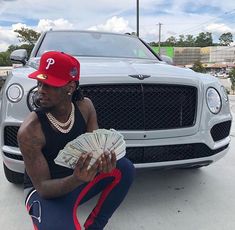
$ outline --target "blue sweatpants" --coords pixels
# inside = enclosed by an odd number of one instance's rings
[[[125,157],[117,161],[117,167],[110,173],[99,173],[92,181],[83,184],[71,192],[62,197],[51,199],[42,199],[35,190],[31,192],[26,200],[26,206],[28,211],[32,218],[34,227],[35,230],[82,230],[77,216],[77,212],[78,206],[82,204],[101,192],[101,194],[96,205],[88,217],[84,225],[86,230],[102,230],[105,226],[112,215],[124,199],[132,183],[135,175],[135,169],[132,163]]]

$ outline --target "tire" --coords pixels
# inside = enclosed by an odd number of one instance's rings
[[[24,174],[12,171],[13,170],[8,169],[6,165],[3,162],[4,171],[6,179],[11,183],[16,184],[22,184],[24,179]]]

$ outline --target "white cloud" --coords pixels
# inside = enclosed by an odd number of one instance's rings
[[[9,45],[8,43],[0,43],[0,52],[6,51]]]
[[[22,28],[31,28],[25,24],[19,23],[15,23],[17,24],[12,24],[12,31],[21,29]]]
[[[47,30],[51,28],[56,29],[89,29],[110,31],[123,33],[136,31],[136,0],[101,0],[97,1],[71,0],[66,2],[63,0],[50,1],[46,0],[17,0],[13,1],[7,0],[0,0],[0,51],[4,51],[4,47],[18,42],[18,40],[13,32],[14,28],[18,29],[22,26],[33,29],[39,32]],[[174,0],[170,1],[158,0],[139,0],[140,8],[140,37],[148,41],[158,41],[159,32],[157,27],[159,22],[163,23],[162,28],[162,41],[171,36],[177,37],[181,34],[189,34],[196,35],[200,32],[210,31],[209,32],[221,34],[229,30],[233,33],[234,21],[230,25],[228,20],[220,21],[224,18],[220,15],[227,16],[231,19],[235,13],[233,1],[229,0],[220,1],[218,0],[212,0],[208,2],[204,0],[191,1],[196,7],[208,8],[212,6],[211,10],[217,8],[222,11],[211,13],[199,12],[194,14],[186,12],[185,8],[190,8],[188,0]],[[219,21],[221,23],[216,25]]]
[[[74,29],[74,28],[73,24],[69,22],[69,21],[62,18],[58,18],[60,19],[53,20],[45,19],[41,19],[38,24],[36,28],[36,30],[40,32],[52,29]]]
[[[22,28],[26,28],[33,29],[39,32],[40,32],[51,29],[73,29],[73,27],[72,23],[70,23],[66,20],[61,18],[53,21],[54,20],[45,19],[41,19],[38,24],[38,25],[34,27],[21,23],[11,24],[13,25],[9,28],[6,28],[0,27],[0,52],[5,51],[6,51],[9,45],[14,44],[19,44],[19,41],[17,37],[17,33],[14,32],[14,30],[18,30]]]
[[[8,29],[0,27],[0,52],[5,51],[6,51],[9,46],[9,45],[13,44],[17,44],[18,42],[18,40],[16,34],[12,28]]]
[[[226,25],[222,23],[220,24],[212,23],[214,24],[211,24],[205,27],[205,29],[206,31],[221,35],[223,33],[232,32],[230,33],[234,32],[234,29],[233,29]]]
[[[107,20],[104,24],[100,24],[95,26],[90,27],[89,29],[91,30],[95,30],[108,31],[122,33],[128,32],[132,32],[133,30],[133,29],[129,27],[129,22],[123,18],[115,16],[110,19]]]

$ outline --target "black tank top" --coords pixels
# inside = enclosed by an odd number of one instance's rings
[[[35,111],[41,124],[42,130],[44,134],[46,142],[45,146],[42,148],[42,152],[48,163],[49,168],[51,176],[52,179],[65,177],[71,175],[73,171],[74,170],[55,164],[54,160],[58,154],[59,151],[64,148],[65,145],[70,141],[74,139],[78,136],[86,132],[86,124],[84,119],[76,104],[75,105],[75,120],[74,124],[72,128],[69,132],[65,134],[58,131],[52,128],[47,118],[45,113],[42,109],[38,109]],[[33,185],[26,171],[25,170],[24,181],[24,188],[34,187],[33,186]]]

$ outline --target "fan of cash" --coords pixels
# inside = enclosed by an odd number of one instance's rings
[[[117,161],[124,156],[126,152],[126,145],[122,134],[117,131],[113,129],[108,130],[106,129],[98,129],[92,132],[88,132],[79,136],[73,140],[67,143],[64,149],[60,150],[57,156],[54,160],[56,164],[66,167],[74,169],[79,158],[83,153],[92,153],[93,155],[89,167],[94,164],[96,160],[100,157],[101,154],[107,151],[108,152],[114,151],[116,155]]]

